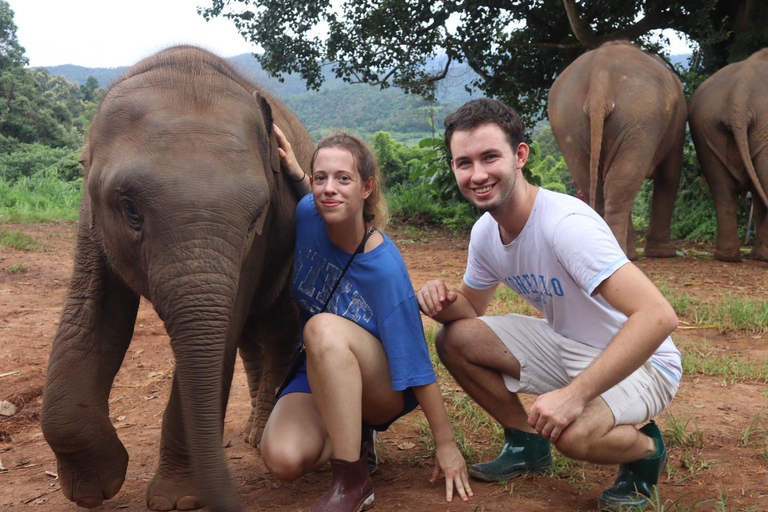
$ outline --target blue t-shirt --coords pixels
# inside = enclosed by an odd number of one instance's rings
[[[326,312],[336,314],[355,322],[381,341],[388,358],[393,390],[400,391],[413,386],[420,386],[436,382],[436,378],[429,355],[417,302],[407,270],[397,247],[389,237],[382,233],[384,241],[371,251],[356,255],[329,302]],[[352,254],[339,248],[328,237],[325,223],[317,211],[312,194],[308,194],[299,203],[297,209],[297,236],[292,281],[292,292],[301,312],[301,329],[312,315],[319,313]]]

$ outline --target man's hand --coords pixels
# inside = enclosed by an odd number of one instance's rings
[[[446,307],[454,303],[458,297],[456,292],[449,290],[443,280],[437,279],[426,283],[416,294],[420,308],[423,313],[431,318],[438,314]]]
[[[555,443],[563,431],[582,414],[586,404],[583,398],[571,392],[570,388],[566,387],[539,396],[531,408],[528,419],[528,424],[539,432],[543,437],[551,442]]]

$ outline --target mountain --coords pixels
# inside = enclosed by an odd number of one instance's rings
[[[445,79],[437,83],[437,102],[430,103],[417,96],[407,94],[396,88],[383,89],[365,84],[349,84],[335,77],[329,65],[324,71],[325,82],[319,91],[308,91],[302,79],[294,74],[284,76],[283,82],[267,74],[252,54],[241,54],[228,59],[237,70],[286,104],[303,122],[315,140],[334,130],[347,129],[369,139],[377,131],[389,131],[396,140],[410,144],[432,134],[433,125],[441,129],[444,117],[470,99],[483,96],[480,91],[467,92],[467,88],[478,77],[468,66],[462,65],[452,68]],[[94,76],[102,87],[107,87],[117,79],[127,70],[128,66],[109,68],[89,68],[73,65],[49,66],[50,74],[63,76],[69,81],[84,84],[89,76]],[[670,61],[686,66],[689,54],[670,56]],[[436,61],[435,67],[442,65]]]
[[[390,132],[396,140],[408,143],[414,143],[432,133],[432,123],[442,128],[442,119],[473,96],[464,89],[475,76],[467,67],[454,69],[438,87],[437,102],[430,103],[418,96],[407,94],[396,88],[383,89],[365,84],[349,84],[335,77],[329,65],[324,72],[325,81],[319,91],[308,91],[303,80],[297,74],[285,75],[283,82],[267,74],[252,54],[243,54],[227,59],[239,72],[285,103],[301,119],[315,140],[334,130],[346,129],[371,139],[374,133],[381,130]],[[84,84],[89,76],[94,76],[102,87],[107,88],[127,70],[127,66],[111,68],[89,68],[72,65],[47,67],[50,74],[63,76],[69,81]]]

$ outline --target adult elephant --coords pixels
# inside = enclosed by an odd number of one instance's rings
[[[632,204],[645,178],[653,178],[654,184],[650,223],[646,238],[645,255],[649,257],[674,257],[675,250],[670,241],[670,224],[681,173],[686,116],[686,102],[680,81],[660,58],[648,54],[625,40],[607,43],[580,56],[559,75],[550,90],[548,112],[553,133],[568,166],[585,199],[606,221],[629,259],[637,259],[631,215]]]
[[[128,456],[108,417],[110,388],[131,340],[140,297],[150,300],[169,333],[176,363],[171,396],[164,415],[158,469],[147,490],[147,505],[153,510],[190,509],[206,505],[212,511],[241,511],[236,491],[228,473],[222,446],[223,420],[238,346],[246,368],[257,424],[263,424],[273,404],[272,395],[297,340],[296,311],[288,286],[294,239],[295,194],[280,169],[273,123],[277,123],[291,140],[301,163],[307,166],[312,150],[311,140],[299,121],[282,105],[237,74],[224,60],[199,48],[182,46],[168,49],[137,63],[109,89],[94,119],[81,160],[84,168],[84,195],[81,205],[73,274],[49,362],[42,409],[42,432],[56,455],[61,487],[66,497],[84,507],[94,507],[117,494],[125,478]]]
[[[765,190],[768,186],[768,95],[766,89],[768,82],[768,48],[756,52],[746,60],[726,66],[714,74],[699,86],[692,99],[689,111],[689,123],[699,162],[713,198],[717,217],[716,259],[726,261],[740,261],[741,257],[737,224],[738,194],[752,190],[757,232],[751,255],[753,259],[768,261],[768,225],[764,222],[768,203]]]

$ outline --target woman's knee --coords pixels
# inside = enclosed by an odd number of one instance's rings
[[[330,350],[337,350],[345,346],[343,332],[344,323],[339,321],[349,322],[347,320],[334,314],[324,313],[320,313],[309,319],[305,325],[303,333],[304,344],[308,352],[320,353]]]
[[[261,457],[266,467],[275,478],[284,481],[292,481],[297,479],[310,470],[306,468],[309,464],[308,457],[298,449],[295,443],[277,442],[262,442],[261,451]]]

